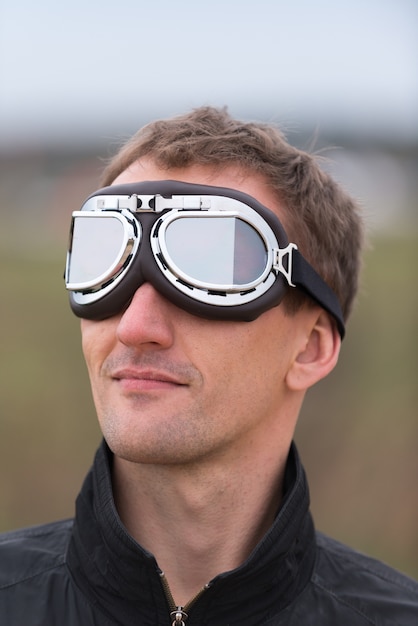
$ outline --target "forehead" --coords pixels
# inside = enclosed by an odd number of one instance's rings
[[[114,180],[112,184],[121,184],[157,180],[165,180],[170,179],[185,182],[231,188],[248,194],[275,213],[281,219],[285,218],[284,211],[275,193],[264,176],[258,173],[253,173],[232,165],[224,167],[215,168],[211,166],[194,165],[183,168],[162,169],[152,161],[147,159],[141,159],[131,165]]]

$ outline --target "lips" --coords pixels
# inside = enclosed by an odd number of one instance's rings
[[[188,384],[166,372],[154,370],[140,370],[127,368],[114,372],[111,377],[126,391],[141,392],[156,390],[167,390],[185,386]]]

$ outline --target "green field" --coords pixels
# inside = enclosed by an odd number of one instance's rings
[[[319,528],[418,577],[418,457],[417,453],[418,433],[417,335],[418,305],[416,269],[418,265],[417,236],[406,237],[377,239],[367,256],[361,296],[348,330],[339,366],[329,379],[310,392],[297,432],[297,440],[310,476],[314,517]],[[1,315],[0,438],[0,530],[72,515],[73,502],[100,438],[79,345],[78,321],[69,310],[62,280],[63,257],[47,249],[22,253],[20,242],[4,246],[0,255]]]

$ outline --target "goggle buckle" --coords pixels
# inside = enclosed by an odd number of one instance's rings
[[[273,248],[273,269],[280,273],[284,276],[288,283],[292,287],[297,287],[292,281],[292,273],[293,251],[298,249],[296,244],[290,243],[284,248]]]

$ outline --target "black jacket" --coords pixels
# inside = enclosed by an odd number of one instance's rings
[[[111,455],[104,443],[98,452],[78,498],[75,519],[4,534],[0,540],[0,626],[169,626],[173,622],[160,571],[154,557],[139,546],[129,535],[119,520],[113,501],[110,475]],[[309,511],[308,486],[296,450],[292,447],[286,471],[285,496],[273,526],[245,563],[235,570],[218,575],[189,609],[185,626],[350,626],[383,625],[418,626],[418,583],[377,562],[315,532]]]

